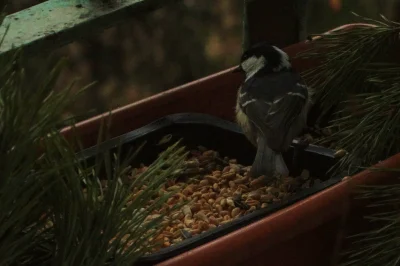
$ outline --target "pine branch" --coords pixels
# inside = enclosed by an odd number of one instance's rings
[[[65,151],[66,143],[59,142],[56,149],[47,147],[51,151],[58,151],[47,156],[48,161],[42,166],[59,165],[60,170],[54,177],[60,182],[53,188],[57,190],[48,194],[48,202],[52,202],[51,211],[51,218],[53,225],[55,244],[53,249],[49,251],[51,265],[108,265],[111,261],[113,265],[132,265],[138,257],[149,249],[147,240],[158,233],[162,228],[160,224],[163,218],[163,213],[158,217],[146,223],[145,222],[150,213],[161,208],[171,194],[166,194],[159,198],[147,209],[141,208],[150,200],[156,198],[159,190],[166,180],[174,176],[174,172],[182,167],[182,163],[187,155],[183,147],[179,147],[177,143],[168,149],[138,178],[130,185],[126,185],[123,181],[129,178],[130,172],[126,170],[134,156],[129,156],[127,160],[119,161],[120,155],[116,154],[113,160],[109,151],[103,153],[97,157],[97,161],[92,167],[84,166],[76,160],[72,149]],[[135,187],[143,190],[140,196],[132,200],[132,191]],[[107,181],[107,188],[102,187],[100,177]],[[66,164],[65,161],[76,161],[72,164]],[[86,185],[85,193],[82,187],[82,182]]]
[[[175,178],[175,171],[180,168],[186,155],[184,148],[176,144],[159,156],[151,167],[129,186],[122,181],[129,179],[128,167],[133,158],[129,156],[122,161],[122,156],[119,151],[114,157],[109,151],[99,153],[94,165],[89,165],[84,161],[80,161],[72,148],[60,135],[57,130],[58,126],[64,122],[60,118],[67,105],[73,102],[81,93],[72,93],[71,86],[59,92],[53,92],[54,83],[64,63],[59,63],[48,74],[45,67],[37,72],[36,82],[26,81],[20,53],[16,53],[9,57],[1,56],[0,86],[0,189],[0,265],[132,265],[139,256],[151,248],[147,240],[158,233],[162,228],[163,213],[157,218],[148,221],[148,214],[159,209],[166,201],[170,195],[166,193],[146,209],[141,208],[151,199],[158,195],[158,190],[168,178]],[[130,197],[134,188],[142,188],[142,193],[134,199]],[[102,177],[107,181],[107,188],[102,187]]]
[[[0,146],[5,152],[0,154],[0,164],[2,177],[0,181],[0,203],[2,210],[0,217],[0,250],[2,257],[0,264],[15,265],[107,265],[111,263],[117,265],[132,265],[136,259],[150,248],[147,240],[161,230],[160,224],[163,214],[150,222],[144,223],[150,213],[161,208],[170,195],[166,194],[145,210],[141,209],[150,199],[155,197],[167,178],[173,177],[176,170],[180,168],[186,155],[183,147],[173,146],[160,156],[148,170],[130,186],[123,185],[122,180],[128,180],[130,173],[126,171],[133,157],[129,157],[124,161],[120,161],[122,155],[118,152],[113,158],[109,152],[100,153],[94,166],[80,161],[74,151],[55,129],[60,121],[61,115],[66,105],[74,99],[69,89],[53,94],[52,84],[62,65],[58,65],[36,90],[26,90],[23,80],[24,72],[21,67],[16,70],[12,67],[6,68],[10,74],[4,72],[1,79],[4,83],[0,91]],[[133,187],[143,188],[143,193],[134,200],[130,200]],[[101,175],[108,181],[107,190],[99,186]],[[40,153],[39,145],[44,145],[45,154]],[[85,193],[82,186],[86,186]]]
[[[325,138],[322,142],[335,142],[339,146],[350,152],[340,160],[338,172],[350,167],[357,167],[361,165],[371,165],[400,151],[400,79],[397,74],[400,70],[400,66],[385,65],[381,65],[381,69],[370,75],[366,79],[372,86],[376,88],[376,92],[364,93],[358,94],[346,101],[343,109],[338,112],[338,118],[332,121],[330,127],[335,133]]]
[[[52,94],[51,90],[55,79],[59,72],[61,65],[54,68],[51,73],[47,73],[46,77],[36,88],[28,88],[29,83],[25,79],[25,73],[20,63],[21,52],[19,51],[6,57],[2,56],[0,60],[1,69],[0,74],[0,151],[0,205],[1,209],[0,218],[0,265],[21,265],[17,262],[29,260],[29,250],[42,244],[44,239],[37,236],[37,232],[45,225],[45,221],[40,219],[45,210],[42,201],[43,194],[48,192],[54,183],[50,178],[50,173],[55,169],[51,168],[43,170],[34,171],[37,160],[40,156],[40,139],[54,130],[66,105],[75,99],[68,90]]]
[[[398,38],[400,31],[400,24],[390,21],[383,17],[383,21],[378,21],[365,18],[361,18],[369,22],[373,22],[378,26],[357,28],[347,31],[334,32],[322,35],[322,38],[314,41],[313,48],[299,54],[298,58],[309,58],[322,60],[322,64],[317,67],[303,73],[302,74],[310,87],[317,88],[315,96],[315,101],[319,102],[322,107],[321,118],[327,114],[331,109],[336,107],[350,95],[356,93],[371,92],[371,88],[370,84],[366,84],[364,77],[367,72],[361,70],[367,65],[374,62],[388,53],[398,42]]]
[[[362,165],[370,165],[400,151],[399,129],[400,119],[400,89],[397,74],[400,69],[399,65],[391,63],[392,59],[388,57],[389,52],[398,47],[399,43],[400,24],[389,20],[382,16],[382,22],[366,18],[362,18],[368,22],[376,23],[376,27],[362,27],[343,32],[337,32],[323,35],[320,39],[316,40],[313,48],[299,55],[300,58],[311,58],[323,60],[321,65],[304,73],[304,77],[310,86],[317,89],[313,99],[322,109],[317,123],[328,120],[330,124],[329,128],[333,134],[321,140],[319,144],[335,143],[339,148],[349,151],[332,170],[331,174],[336,175],[345,171],[352,175]],[[328,114],[334,110],[333,116]]]
[[[38,87],[27,90],[24,78],[24,69],[19,66],[20,52],[10,57],[2,57],[0,63],[2,67],[0,74],[0,147],[1,151],[0,156],[0,206],[2,210],[0,214],[0,265],[20,265],[31,258],[29,251],[45,243],[45,239],[39,236],[37,232],[44,227],[46,221],[40,218],[46,210],[42,200],[44,194],[50,190],[55,183],[50,178],[55,168],[36,170],[37,159],[41,156],[40,149],[40,142],[43,137],[53,132],[66,105],[74,98],[68,90],[57,93],[51,93],[51,87],[61,67],[57,66]]]
[[[368,206],[374,208],[378,211],[373,215],[365,217],[370,222],[376,225],[376,229],[352,236],[348,239],[352,241],[350,247],[342,253],[342,266],[360,266],[399,265],[400,261],[400,218],[399,214],[400,194],[400,185],[397,184],[388,186],[387,185],[375,186],[361,186],[357,192],[358,199],[366,199],[373,203]],[[387,171],[400,172],[400,169],[375,169],[378,171]]]

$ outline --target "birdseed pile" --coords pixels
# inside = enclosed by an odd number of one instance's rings
[[[259,209],[267,207],[274,202],[278,202],[299,191],[320,182],[320,180],[310,178],[308,170],[304,170],[300,176],[295,178],[291,177],[278,179],[271,184],[265,185],[263,176],[256,178],[249,177],[250,166],[244,166],[238,163],[236,159],[223,158],[215,151],[200,147],[196,150],[193,150],[186,161],[182,177],[175,181],[171,180],[159,190],[158,197],[170,191],[175,193],[160,210],[155,211],[147,217],[147,221],[160,217],[161,213],[166,214],[163,218],[162,224],[164,228],[161,234],[148,240],[148,244],[157,244],[151,251],[154,252],[181,242],[188,238],[195,236],[253,212]],[[132,181],[148,168],[143,166],[132,171],[137,175],[131,176]],[[134,188],[132,200],[140,193],[141,188]],[[170,210],[178,204],[184,204],[180,209]],[[156,198],[148,202],[148,207],[155,202]]]

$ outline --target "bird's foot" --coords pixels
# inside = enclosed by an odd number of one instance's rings
[[[276,171],[275,172],[273,176],[274,180],[278,181],[289,176],[289,172],[285,173],[281,173]]]
[[[312,140],[309,134],[306,134],[296,139],[296,140],[293,144],[294,151],[292,159],[292,168],[293,172],[291,173],[296,173],[300,171],[300,169],[302,157],[301,155],[304,151],[310,144]]]
[[[294,144],[295,148],[302,150],[306,149],[311,143],[311,139],[306,135],[302,136],[296,139],[296,143],[295,141]]]

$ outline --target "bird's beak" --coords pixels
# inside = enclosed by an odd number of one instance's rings
[[[232,73],[238,73],[243,71],[241,67],[242,66],[240,66],[236,67],[236,68],[232,70]]]

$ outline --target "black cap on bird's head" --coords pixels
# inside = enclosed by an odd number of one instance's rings
[[[291,69],[291,65],[289,60],[289,56],[283,51],[275,46],[270,45],[266,42],[262,42],[255,45],[251,47],[243,53],[241,58],[240,65],[234,72],[244,71],[247,75],[253,75],[261,70],[268,72],[273,72],[286,71]]]

